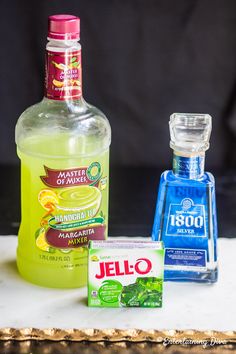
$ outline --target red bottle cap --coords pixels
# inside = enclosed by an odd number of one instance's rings
[[[60,15],[55,15],[49,16],[48,21],[48,38],[52,39],[65,40],[70,40],[77,39],[77,41],[80,37],[80,20],[77,16],[62,14],[58,14]]]

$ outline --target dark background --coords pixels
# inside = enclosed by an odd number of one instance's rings
[[[150,235],[156,197],[156,193],[160,172],[171,167],[171,153],[169,146],[168,120],[172,112],[186,112],[209,113],[213,118],[213,129],[206,167],[217,176],[218,209],[220,234],[224,236],[234,236],[236,232],[236,183],[235,172],[236,160],[236,0],[177,0],[61,0],[53,1],[1,0],[0,28],[1,38],[0,77],[1,78],[0,107],[1,126],[0,133],[0,153],[1,183],[3,187],[0,191],[0,233],[16,233],[20,217],[19,210],[19,162],[15,152],[14,129],[18,117],[24,109],[40,100],[43,95],[44,59],[47,30],[47,18],[49,14],[66,13],[77,15],[81,18],[81,37],[83,65],[83,90],[85,99],[98,107],[107,115],[112,127],[111,166],[110,235]]]

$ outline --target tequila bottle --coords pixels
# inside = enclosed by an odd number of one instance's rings
[[[171,137],[170,146],[174,150],[173,159],[173,170],[165,171],[161,176],[152,236],[153,240],[159,241],[162,240],[165,246],[165,269],[164,274],[165,280],[176,281],[188,281],[212,283],[217,281],[218,270],[217,269],[217,223],[215,193],[215,183],[213,175],[208,172],[204,172],[205,151],[209,148],[209,140],[212,127],[211,116],[206,114],[185,114],[175,113],[171,115],[169,124]]]

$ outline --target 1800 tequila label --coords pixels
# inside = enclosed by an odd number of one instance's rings
[[[180,186],[168,186],[166,197],[165,209],[163,221],[164,222],[162,230],[161,239],[163,239],[165,244],[165,270],[205,271],[207,259],[208,235],[209,231],[207,201],[207,189],[202,187],[194,188],[192,185],[184,185]]]
[[[178,204],[171,203],[169,206],[169,209],[167,221],[166,235],[171,236],[185,236],[206,237],[205,212],[205,206],[200,204],[194,204],[193,200],[189,198],[185,198]]]

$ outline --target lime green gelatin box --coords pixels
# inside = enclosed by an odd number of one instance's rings
[[[89,245],[88,288],[88,305],[94,307],[162,307],[163,277],[164,279],[164,251],[162,242],[136,241],[90,241]]]

